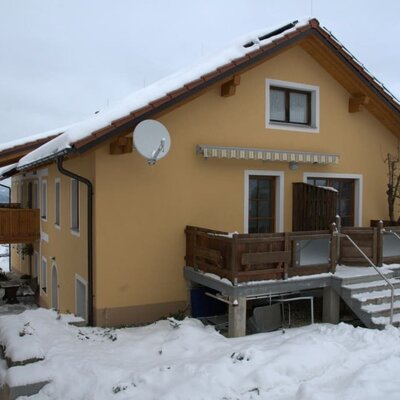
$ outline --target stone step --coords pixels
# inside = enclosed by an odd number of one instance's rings
[[[375,271],[373,271],[366,274],[359,273],[361,274],[357,276],[336,276],[335,278],[340,280],[342,286],[352,285],[353,284],[364,283],[382,280],[381,276]],[[389,279],[393,278],[395,275],[393,271],[389,270],[382,270],[383,274]]]
[[[386,289],[384,290],[379,290],[375,291],[352,294],[351,297],[352,299],[356,300],[364,305],[367,304],[376,304],[389,303],[391,300],[391,289]],[[395,289],[394,294],[394,301],[400,301],[400,289]]]
[[[382,327],[386,326],[390,324],[390,318],[385,316],[381,316],[377,317],[372,317],[371,319],[374,324],[378,327]],[[394,314],[393,319],[393,325],[397,327],[399,327],[400,325],[400,314],[396,313],[398,314]]]
[[[349,291],[353,294],[364,293],[366,292],[377,291],[388,289],[388,283],[382,279],[378,281],[373,281],[350,284],[342,286],[342,289]],[[392,283],[395,288],[400,288],[400,279],[396,278],[392,278],[388,280]]]
[[[388,317],[390,316],[391,308],[391,303],[389,302],[384,302],[386,303],[376,304],[365,304],[360,308],[364,311],[371,315],[371,317],[376,317],[383,316]],[[395,301],[394,304],[394,314],[399,313],[400,313],[400,301]]]

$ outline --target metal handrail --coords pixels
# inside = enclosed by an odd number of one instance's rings
[[[386,234],[391,234],[398,238],[400,241],[400,235],[399,235],[395,232],[391,230],[389,230],[383,229],[383,233]]]
[[[350,242],[362,255],[375,270],[387,284],[390,288],[391,292],[391,301],[390,320],[390,324],[393,325],[394,303],[394,290],[395,290],[393,285],[386,277],[370,259],[361,249],[350,237],[349,235],[344,234],[337,232],[336,235],[339,235],[339,237],[343,237],[347,238]]]

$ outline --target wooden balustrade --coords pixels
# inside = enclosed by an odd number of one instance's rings
[[[336,239],[330,231],[301,232],[262,234],[237,234],[229,235],[225,232],[217,231],[196,227],[187,226],[185,231],[186,235],[186,264],[199,269],[205,272],[212,273],[235,282],[275,279],[283,279],[290,276],[314,274],[326,272],[334,272],[336,264]],[[316,240],[325,241],[326,257],[309,264],[304,264],[302,257],[302,250],[298,244],[310,244]]]
[[[0,243],[31,243],[40,239],[40,214],[39,209],[23,209],[14,207],[12,208],[6,208],[0,207]]]
[[[316,274],[335,271],[337,263],[360,266],[369,265],[365,259],[355,247],[344,237],[339,238],[333,231],[317,231],[262,234],[233,234],[196,227],[187,226],[185,231],[187,240],[186,255],[186,265],[197,268],[205,272],[212,273],[235,282],[275,279],[283,279],[293,276]],[[346,227],[341,229],[341,233],[348,235],[375,264],[379,266],[383,263],[400,263],[400,227],[386,227],[384,232],[377,227],[366,228],[354,227]]]

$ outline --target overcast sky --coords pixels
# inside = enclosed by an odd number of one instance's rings
[[[156,0],[0,0],[0,143],[55,128],[81,120],[141,87],[192,63],[228,44],[236,37],[253,30],[276,25],[312,15],[326,27],[380,80],[398,97],[400,97],[400,1],[395,0]]]

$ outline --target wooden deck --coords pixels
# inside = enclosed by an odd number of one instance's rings
[[[8,208],[7,205],[2,204],[0,207],[0,244],[11,243],[31,243],[40,239],[40,214],[39,209],[26,209],[18,208],[15,204]]]

